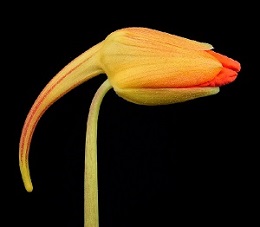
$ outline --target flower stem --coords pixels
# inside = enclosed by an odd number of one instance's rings
[[[98,201],[98,191],[97,156],[97,125],[100,106],[105,95],[112,86],[107,79],[99,88],[95,94],[90,106],[87,123],[86,141],[85,154],[85,167],[84,190],[84,227],[99,227]]]

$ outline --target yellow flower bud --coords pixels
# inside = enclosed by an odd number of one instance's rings
[[[83,53],[68,64],[48,83],[36,99],[29,112],[25,121],[21,135],[19,147],[19,165],[26,190],[31,192],[33,188],[30,177],[28,157],[31,140],[36,126],[42,115],[53,103],[75,87],[100,74],[107,74],[107,79],[100,87],[96,93],[91,104],[87,126],[84,192],[85,196],[85,227],[98,227],[97,177],[96,140],[97,122],[100,105],[106,92],[111,88],[121,97],[131,102],[144,105],[163,105],[180,102],[215,94],[219,91],[219,87],[235,80],[240,69],[240,63],[213,51],[210,44],[198,42],[152,29],[135,27],[137,28],[124,28],[111,33],[104,40]]]
[[[220,61],[206,51],[212,49],[211,45],[206,43],[202,43],[174,35],[159,31],[145,28],[125,28],[112,33],[104,40],[103,45],[100,51],[100,60],[101,66],[107,75],[110,82],[113,88],[118,95],[127,100],[136,103],[146,105],[159,105],[180,102],[204,96],[215,94],[219,91],[219,87],[200,87],[199,85],[212,80],[219,74],[223,67]]]

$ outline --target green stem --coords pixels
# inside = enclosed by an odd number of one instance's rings
[[[88,116],[86,137],[85,158],[85,167],[84,190],[84,227],[99,227],[98,201],[98,187],[97,164],[97,125],[100,106],[105,95],[112,86],[107,79],[99,88],[95,94],[90,107]]]

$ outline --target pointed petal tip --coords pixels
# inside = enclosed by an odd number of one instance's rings
[[[211,50],[215,48],[210,44],[205,42],[201,42],[201,45],[202,43],[205,47],[205,50]]]

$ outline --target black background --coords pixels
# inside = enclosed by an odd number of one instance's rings
[[[3,141],[2,154],[8,157],[2,159],[3,167],[1,186],[3,199],[1,216],[8,219],[3,226],[42,226],[83,227],[83,201],[84,155],[86,124],[89,106],[96,90],[107,76],[101,75],[81,85],[67,94],[50,108],[39,121],[32,140],[30,156],[30,168],[34,189],[33,193],[27,193],[24,189],[19,170],[18,159],[18,143],[23,123],[30,108],[40,91],[57,72],[78,55],[102,40],[111,32],[122,27],[135,26],[149,27],[199,41],[211,43],[216,51],[226,55],[240,62],[242,68],[236,81],[223,87],[217,95],[198,99],[184,103],[165,106],[148,107],[132,104],[120,98],[111,90],[104,98],[99,115],[98,140],[99,196],[100,227],[179,226],[199,225],[204,226],[241,224],[246,227],[256,214],[252,206],[257,202],[254,194],[256,182],[260,179],[256,175],[258,167],[257,154],[259,150],[259,125],[257,85],[258,74],[257,64],[253,64],[253,49],[256,48],[254,25],[255,21],[254,7],[234,5],[230,7],[216,3],[211,6],[186,4],[179,6],[159,3],[146,5],[124,3],[112,5],[69,4],[56,7],[50,4],[24,5],[7,8],[8,14],[3,21],[5,29],[3,47],[7,52],[3,56],[6,61],[3,66],[5,73],[1,76],[7,79],[7,83],[3,83],[3,115]]]

